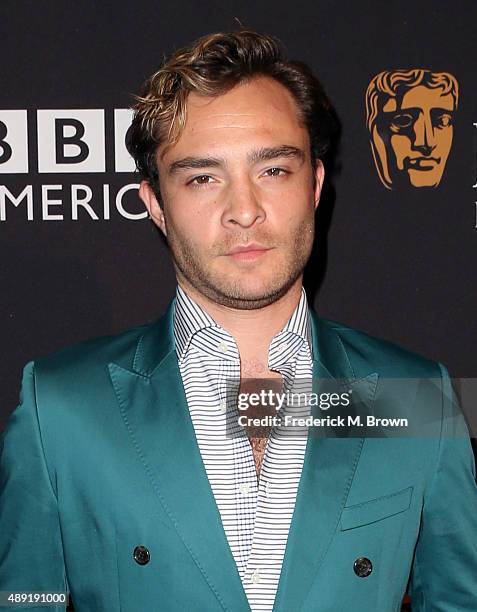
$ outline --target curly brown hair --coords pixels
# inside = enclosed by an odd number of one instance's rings
[[[140,96],[136,96],[133,120],[126,136],[127,149],[134,159],[141,178],[149,182],[160,202],[159,179],[156,156],[157,148],[166,142],[169,147],[177,142],[185,125],[187,113],[187,98],[190,92],[206,96],[220,96],[238,84],[258,76],[267,76],[274,79],[288,89],[296,101],[300,118],[309,133],[312,165],[327,152],[336,127],[336,122],[328,99],[319,80],[304,62],[285,60],[280,42],[276,38],[249,30],[241,30],[236,32],[209,34],[174,52],[152,76],[144,82]]]

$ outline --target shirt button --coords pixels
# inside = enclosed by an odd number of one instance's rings
[[[239,485],[239,490],[242,495],[248,495],[250,491],[250,485],[247,483],[243,483]]]
[[[267,498],[270,498],[272,496],[273,488],[270,482],[267,482],[265,488],[265,494]]]
[[[228,346],[226,342],[222,341],[220,341],[217,345],[217,350],[222,353],[226,353],[228,350]]]
[[[219,407],[220,412],[225,413],[227,409],[227,405],[225,400],[224,400],[220,402]]]
[[[259,572],[259,568],[256,568],[252,574],[251,577],[251,581],[253,584],[257,584],[261,582],[261,577]]]

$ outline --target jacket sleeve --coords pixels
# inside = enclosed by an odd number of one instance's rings
[[[410,595],[413,612],[475,612],[477,608],[477,488],[475,480],[475,463],[466,425],[453,391],[447,370],[441,365],[443,400],[441,434],[435,470],[423,504],[421,528],[416,547],[408,591]]]
[[[0,448],[0,591],[24,592],[28,591],[67,592],[60,525],[56,493],[45,458],[35,396],[35,379],[33,362],[25,367],[19,406],[10,417]],[[31,610],[31,607],[7,606],[0,604],[0,610]],[[66,608],[64,604],[39,609],[60,611]]]

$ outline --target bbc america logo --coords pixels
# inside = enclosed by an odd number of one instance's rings
[[[29,157],[28,110],[0,110],[0,174],[24,174],[36,169],[40,173],[102,173],[106,171],[106,148],[105,115],[104,109],[47,110],[39,109],[36,113],[36,134],[37,168],[30,168]],[[132,172],[135,168],[134,163],[125,146],[124,139],[132,117],[132,109],[114,109],[114,172]]]

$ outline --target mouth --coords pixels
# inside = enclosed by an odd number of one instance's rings
[[[230,250],[225,256],[230,257],[237,261],[252,261],[256,260],[260,258],[267,252],[272,249],[256,243],[251,243],[247,245],[239,245]]]
[[[411,169],[415,170],[428,171],[433,169],[441,162],[440,158],[428,157],[418,157],[414,158],[407,158],[405,164],[406,162],[406,169]]]

